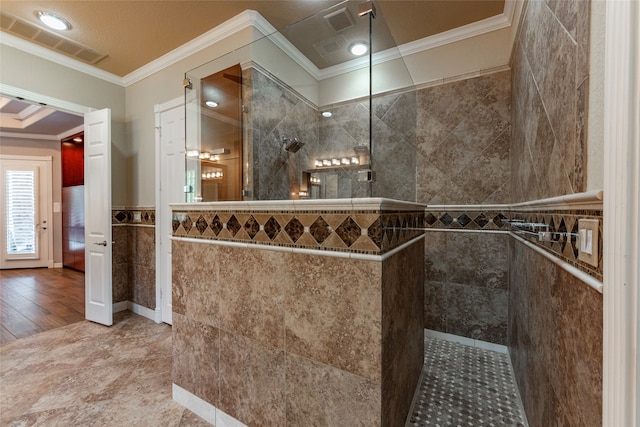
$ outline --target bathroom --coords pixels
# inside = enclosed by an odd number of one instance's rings
[[[243,192],[236,199],[283,201],[216,206],[181,205],[174,208],[174,313],[178,313],[176,356],[174,382],[195,396],[246,417],[248,424],[285,417],[277,402],[297,407],[288,388],[277,395],[232,398],[217,394],[234,383],[211,377],[223,369],[203,354],[219,354],[224,329],[255,315],[252,306],[261,314],[252,321],[273,319],[270,309],[284,303],[272,282],[261,291],[243,290],[252,300],[238,301],[238,295],[228,295],[227,313],[220,313],[214,299],[197,279],[231,277],[244,286],[265,270],[300,282],[309,274],[322,282],[327,271],[361,287],[361,267],[342,260],[331,270],[313,250],[347,251],[378,255],[400,243],[411,243],[403,274],[420,280],[423,289],[407,295],[414,314],[417,295],[424,329],[508,348],[529,425],[553,425],[561,420],[569,425],[598,425],[602,417],[602,170],[588,156],[599,149],[588,141],[590,50],[590,3],[577,1],[549,5],[543,2],[526,3],[509,65],[465,74],[449,80],[414,85],[406,67],[398,76],[406,81],[394,88],[373,88],[374,97],[353,96],[346,90],[316,94],[315,111],[305,101],[306,81],[281,83],[284,74],[257,43],[252,63],[241,63],[242,97],[267,93],[274,98],[243,99],[242,122],[254,124],[241,137],[252,142],[238,155],[226,147],[198,147],[198,152],[215,151],[235,157],[237,168],[243,168]],[[283,364],[283,354],[272,354],[249,343],[250,339],[267,342],[267,348],[281,348],[279,341],[299,338],[291,328],[266,322],[225,338],[230,349],[250,348],[249,354],[267,361],[257,368],[256,390],[277,390],[268,374]],[[321,199],[381,197],[426,205],[416,218],[417,205],[405,205],[405,223],[385,222],[385,205],[362,207],[380,215],[381,232],[373,226],[379,219],[359,219],[339,203],[323,204]],[[199,80],[241,61],[242,48],[186,73],[187,85],[198,85]],[[586,261],[577,253],[579,219],[596,223],[598,256]],[[297,246],[313,255],[287,255],[285,259],[302,270],[288,270],[277,252],[256,253],[247,242],[284,247]],[[538,226],[544,224],[551,237],[540,241],[530,230],[519,228],[517,222]],[[199,139],[190,135],[189,114],[201,114],[196,101],[187,107],[187,148]],[[227,253],[216,246],[200,244],[199,238],[235,242]],[[187,182],[198,201],[208,201],[196,180]],[[383,239],[398,228],[406,240],[392,244]],[[306,414],[319,420],[323,409],[309,405]],[[350,219],[361,230],[353,236],[344,222]],[[192,177],[200,177],[199,162],[191,161]],[[414,239],[424,232],[424,247],[417,251]],[[331,366],[333,355],[325,352],[318,361]],[[341,293],[342,303],[365,293]],[[207,259],[219,259],[218,267],[205,266]],[[366,378],[370,365],[354,371]],[[318,212],[325,214],[324,225],[318,223]],[[372,66],[372,82],[381,69]],[[397,214],[403,205],[393,205],[390,209]],[[295,204],[307,198],[318,203]],[[201,319],[216,319],[214,327]],[[299,226],[287,228],[296,217]],[[286,151],[292,140],[299,146]]]

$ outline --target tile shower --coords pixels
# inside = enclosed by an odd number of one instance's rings
[[[589,3],[578,1],[557,2],[529,1],[510,70],[391,95],[374,98],[375,121],[380,135],[402,146],[374,145],[378,158],[391,159],[380,167],[382,178],[371,194],[427,204],[422,225],[426,230],[423,259],[417,265],[423,273],[424,296],[420,298],[425,328],[507,346],[530,425],[549,425],[562,422],[572,425],[596,425],[601,412],[602,374],[602,294],[589,284],[602,279],[602,260],[594,268],[577,260],[575,229],[577,218],[595,218],[602,222],[601,200],[595,197],[587,210],[578,205],[559,206],[536,201],[585,192],[585,112],[587,108]],[[357,101],[336,106],[336,118],[324,122],[312,108],[257,66],[245,68],[245,95],[266,106],[282,105],[284,117],[267,108],[254,108],[245,119],[250,120],[252,190],[256,198],[287,199],[299,190],[299,175],[319,154],[332,151],[331,142],[347,138],[349,147],[357,146],[365,136],[357,126],[366,115],[367,104]],[[279,396],[254,396],[255,401],[227,402],[187,367],[197,363],[207,366],[211,382],[226,387],[244,380],[233,375],[226,380],[222,372],[236,372],[237,368],[210,365],[216,361],[191,359],[181,349],[196,349],[195,354],[224,351],[212,343],[225,343],[229,349],[249,348],[257,338],[255,329],[230,332],[194,319],[212,315],[221,322],[226,314],[207,313],[208,308],[193,302],[181,286],[195,286],[184,272],[178,282],[176,328],[186,332],[177,342],[175,382],[237,413],[254,414],[260,404],[282,416],[274,402],[293,397],[286,386]],[[336,232],[342,222],[326,225],[322,243],[310,231],[315,221],[301,220],[301,233],[287,221],[254,218],[255,224],[247,216],[231,226],[237,232],[223,239],[243,245],[263,244],[292,245],[306,233],[310,248],[319,249],[334,230],[328,249],[349,251],[344,232]],[[546,223],[558,232],[569,233],[566,242],[550,243],[515,235],[506,220],[514,218]],[[216,239],[215,214],[200,212],[190,222],[201,226],[186,227],[179,220],[173,231],[178,238]],[[243,368],[256,374],[250,380],[268,380],[262,374],[290,362],[295,370],[296,356],[283,347],[271,346],[285,353],[265,353],[256,347],[254,354],[264,355],[266,366]],[[276,144],[283,135],[302,135],[308,145],[292,159]],[[333,197],[356,197],[367,193],[355,180],[334,187]],[[218,218],[220,229],[229,230],[230,215]],[[543,253],[560,260],[581,273],[559,266]],[[357,251],[375,250],[375,240],[371,239]],[[245,259],[241,250],[228,249],[237,259]],[[253,265],[261,260],[247,260],[245,265]],[[402,175],[407,168],[416,176]],[[185,255],[196,249],[183,247]],[[322,226],[313,229],[322,234]]]

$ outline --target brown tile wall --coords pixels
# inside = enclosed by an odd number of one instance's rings
[[[513,203],[582,192],[586,190],[586,120],[588,84],[589,22],[590,2],[586,0],[548,1],[534,0],[527,3],[520,36],[516,44],[512,64],[512,75],[513,135],[511,151],[511,193]]]
[[[114,210],[112,214],[112,235],[114,243],[112,247],[112,263],[113,303],[129,301],[153,310],[156,308],[155,261],[155,227],[141,227],[136,225],[155,225],[155,212],[150,210],[141,210],[141,221],[134,221],[133,210]]]
[[[506,233],[498,234],[486,232],[456,232],[435,231],[426,233],[425,244],[425,287],[424,310],[425,328],[503,345],[507,344],[509,273],[508,242],[510,238]]]
[[[510,72],[506,71],[418,90],[417,94],[417,156],[416,201],[434,205],[497,204],[510,202],[510,171],[511,103]]]
[[[586,190],[586,121],[588,106],[588,85],[590,1],[583,0],[553,1],[532,0],[526,3],[520,36],[517,40],[512,61],[512,92],[511,195],[514,203],[582,192]],[[530,425],[569,425],[592,426],[601,425],[602,399],[602,295],[587,285],[516,240],[511,238],[508,344],[518,384]],[[602,220],[602,212],[549,212],[526,214],[534,221],[553,222],[557,229],[564,215],[564,228],[572,233],[577,217],[596,217]],[[602,263],[594,269],[575,261],[575,241],[564,244],[542,244],[543,248],[597,278],[602,279]]]
[[[248,154],[252,166],[248,178],[251,183],[251,197],[255,200],[287,200],[292,198],[291,194],[299,191],[302,171],[310,168],[310,150],[318,146],[318,124],[319,112],[288,87],[257,66],[243,71],[243,104],[251,107],[242,117],[246,126],[245,135],[251,146]],[[305,144],[296,154],[283,151],[282,137],[297,138]]]
[[[248,425],[308,425],[310,420],[319,425],[352,425],[366,421],[366,425],[395,425],[381,422],[381,414],[406,412],[396,425],[403,425],[411,400],[403,399],[387,413],[384,405],[397,393],[404,397],[412,395],[422,364],[422,335],[420,293],[421,275],[409,266],[421,265],[422,251],[420,242],[382,262],[329,257],[250,248],[240,248],[201,243],[173,241],[174,382]],[[408,372],[417,374],[409,380],[397,375],[391,380],[384,375],[385,368],[405,372],[410,362]],[[403,358],[395,359],[390,355],[404,345]],[[408,340],[419,341],[409,346]]]
[[[566,425],[571,426],[600,426],[602,414],[602,386],[603,318],[602,295],[586,284],[515,239],[510,239],[511,266],[509,304],[509,349],[518,385],[530,426]]]

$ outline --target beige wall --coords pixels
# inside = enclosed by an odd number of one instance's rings
[[[0,74],[2,84],[54,98],[63,101],[95,109],[110,108],[112,113],[112,201],[114,205],[123,205],[128,202],[129,196],[127,191],[128,173],[126,162],[128,151],[124,131],[125,103],[125,91],[123,87],[49,61],[0,43]]]
[[[51,140],[30,140],[2,137],[0,145],[0,154],[7,155],[48,156],[52,156],[52,170],[53,178],[52,183],[53,189],[52,202],[57,202],[62,204],[61,157],[60,142]],[[63,259],[62,250],[62,212],[54,212],[52,221],[53,225],[53,244],[54,250],[53,259],[54,263],[62,263]]]
[[[184,96],[184,89],[182,83],[186,72],[207,62],[220,57],[234,49],[244,46],[252,40],[253,33],[250,29],[246,29],[185,59],[165,68],[142,80],[126,87],[126,130],[127,140],[130,145],[130,154],[127,162],[130,174],[131,199],[127,206],[155,206],[155,124],[154,105],[162,103]]]

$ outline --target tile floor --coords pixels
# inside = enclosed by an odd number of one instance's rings
[[[171,396],[171,328],[128,312],[114,315],[114,326],[108,328],[85,321],[40,333],[0,346],[0,425],[5,426],[179,426],[203,426],[210,425],[174,401]],[[425,338],[425,367],[423,380],[409,426],[527,426],[520,408],[508,359],[506,355],[433,338]]]
[[[508,355],[435,338],[425,337],[425,362],[422,382],[407,427],[430,426],[510,426],[527,427],[527,423],[520,402]]]
[[[203,426],[208,424],[173,400],[171,396],[171,328],[164,324],[159,324],[129,312],[114,314],[114,325],[109,328],[85,321],[40,333],[0,346],[0,426],[7,426],[184,426]]]

